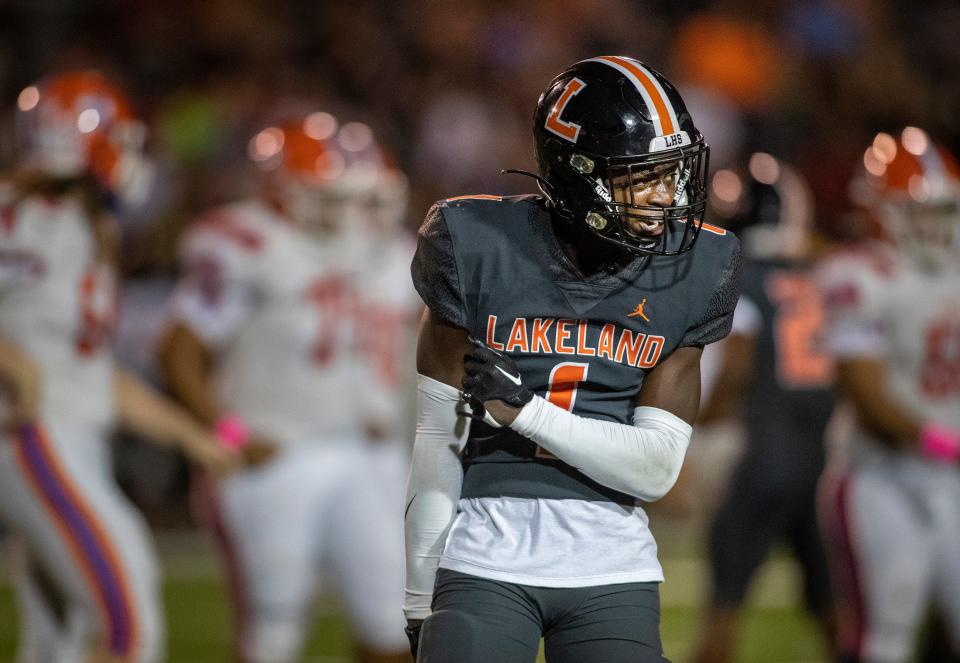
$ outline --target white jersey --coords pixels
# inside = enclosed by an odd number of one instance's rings
[[[364,424],[370,408],[368,369],[358,358],[362,352],[363,312],[356,280],[360,263],[357,243],[342,240],[320,243],[265,206],[253,201],[222,207],[205,216],[187,238],[182,255],[187,274],[174,295],[174,314],[217,352],[220,406],[243,417],[253,431],[284,445],[298,445],[319,440],[344,441],[360,439],[365,435]]]
[[[908,259],[883,246],[870,245],[841,253],[826,261],[819,270],[818,277],[828,311],[828,346],[838,359],[861,356],[882,358],[887,366],[888,387],[893,396],[925,421],[960,429],[960,271],[952,270],[935,274],[921,271]],[[888,450],[867,431],[858,429],[853,436],[854,455],[887,454]]]
[[[410,275],[410,266],[416,246],[415,239],[403,232],[389,236],[376,236],[365,242],[360,262],[362,266],[357,282],[362,304],[363,318],[361,337],[364,358],[368,366],[368,386],[365,391],[370,403],[371,414],[392,438],[408,436],[412,430],[412,415],[415,409],[414,394],[416,326],[424,306],[413,285]]]
[[[40,367],[42,386],[40,412],[43,419],[68,418],[98,427],[109,426],[114,418],[114,388],[111,338],[115,324],[116,292],[114,273],[111,267],[96,261],[96,242],[92,232],[88,213],[75,196],[52,198],[36,195],[18,199],[12,189],[0,194],[0,336],[21,348]]]

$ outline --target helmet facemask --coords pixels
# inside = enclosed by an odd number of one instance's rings
[[[940,272],[957,261],[960,256],[960,198],[952,199],[945,198],[940,200],[923,202],[913,201],[885,202],[880,205],[881,222],[888,233],[921,269],[932,272]]]
[[[879,133],[864,153],[863,160],[849,186],[850,199],[875,222],[887,240],[891,241],[923,271],[938,272],[957,264],[960,257],[960,165],[951,153],[936,143],[919,127],[905,127],[898,135]]]
[[[563,166],[554,168],[559,189],[570,188],[576,190],[573,196],[560,196],[575,221],[584,223],[599,238],[632,252],[650,255],[673,256],[690,251],[699,235],[706,207],[709,148],[701,141],[688,147],[636,157],[605,158],[574,151],[569,153]],[[569,203],[573,200],[588,201],[577,209]]]
[[[129,100],[100,74],[93,71],[57,73],[24,89],[18,97],[15,119],[19,158],[22,167],[42,177],[60,180],[73,180],[92,176],[101,187],[115,195],[116,199],[130,207],[145,203],[151,192],[154,176],[153,164],[144,153],[147,126],[131,113]]]
[[[341,234],[353,228],[365,225],[370,213],[370,196],[345,186],[340,186],[343,182],[320,182],[286,173],[276,173],[275,185],[283,211],[295,224],[307,232],[319,238],[328,239]]]

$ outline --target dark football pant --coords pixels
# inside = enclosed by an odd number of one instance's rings
[[[773,546],[781,541],[788,544],[802,570],[805,606],[812,614],[823,615],[830,613],[832,601],[828,564],[817,521],[816,506],[817,471],[795,471],[791,477],[782,476],[779,465],[759,459],[748,453],[735,472],[727,498],[717,511],[710,529],[709,550],[713,582],[713,601],[716,606],[739,607],[758,568],[764,562]]]
[[[550,663],[670,663],[663,657],[659,631],[659,587],[657,583],[630,583],[578,588],[545,588],[495,581],[440,568],[438,573],[431,614],[423,624],[417,663],[535,663],[540,639],[544,638],[546,660]]]

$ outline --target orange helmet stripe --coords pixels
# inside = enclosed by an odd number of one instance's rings
[[[679,123],[675,111],[669,101],[664,90],[654,76],[647,71],[642,65],[630,59],[619,56],[601,56],[590,60],[603,63],[613,67],[630,79],[647,103],[660,136],[673,134],[679,132]]]

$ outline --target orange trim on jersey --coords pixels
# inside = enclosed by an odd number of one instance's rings
[[[701,229],[713,233],[717,235],[724,236],[727,234],[727,230],[718,226],[707,223],[700,222]]]
[[[45,430],[39,425],[31,427],[34,433],[34,442],[42,460],[92,533],[97,545],[104,555],[110,572],[116,580],[129,626],[129,639],[124,651],[112,652],[127,655],[137,651],[139,634],[135,604],[131,600],[130,586],[110,539],[87,503],[79,494],[53,452]],[[107,599],[97,578],[93,563],[78,536],[64,515],[55,506],[32,466],[24,446],[29,443],[25,434],[21,433],[18,437],[16,446],[16,459],[20,468],[67,544],[92,592],[96,597],[107,629],[113,628],[116,616],[112,613]],[[108,631],[106,638],[108,643],[112,640]]]
[[[450,202],[455,201],[472,199],[483,200],[489,200],[502,201],[503,197],[502,196],[486,194],[478,194],[474,195],[466,195],[449,198],[445,199],[445,202]]]
[[[648,73],[626,58],[615,56],[601,56],[596,59],[614,63],[630,71],[641,83],[653,102],[661,123],[665,135],[675,134],[677,130],[673,123],[670,110],[667,105],[667,101],[663,97]]]

